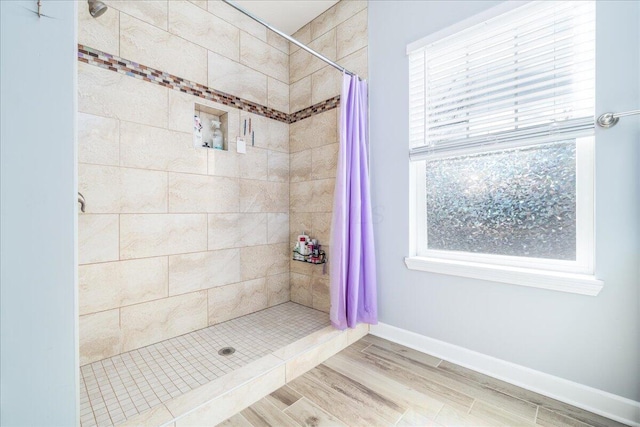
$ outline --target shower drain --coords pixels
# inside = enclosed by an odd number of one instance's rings
[[[225,347],[221,349],[218,352],[219,355],[226,356],[233,355],[231,354],[235,353],[235,348],[231,347]]]

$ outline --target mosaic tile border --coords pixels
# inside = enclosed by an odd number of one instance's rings
[[[289,123],[294,123],[320,113],[339,107],[340,103],[340,94],[334,97],[321,102],[291,114],[289,114],[290,119]]]
[[[289,124],[299,121],[312,116],[338,107],[340,102],[339,95],[294,113],[288,114],[248,100],[217,90],[141,64],[82,45],[78,43],[78,61],[123,74],[165,87],[245,111]]]

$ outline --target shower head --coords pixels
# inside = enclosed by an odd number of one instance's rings
[[[92,17],[97,18],[99,17],[106,12],[107,8],[107,7],[102,1],[98,0],[88,0],[89,11]]]

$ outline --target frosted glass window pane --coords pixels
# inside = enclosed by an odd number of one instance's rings
[[[427,249],[567,260],[576,260],[576,174],[575,141],[563,142],[521,149],[516,149],[430,160],[426,161],[427,207]]]

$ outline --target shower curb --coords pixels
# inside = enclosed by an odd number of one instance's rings
[[[215,426],[325,361],[327,359],[365,336],[369,333],[369,324],[360,324],[355,328],[342,331],[328,326],[232,372],[137,415],[115,426],[172,426],[176,427],[199,426]]]

